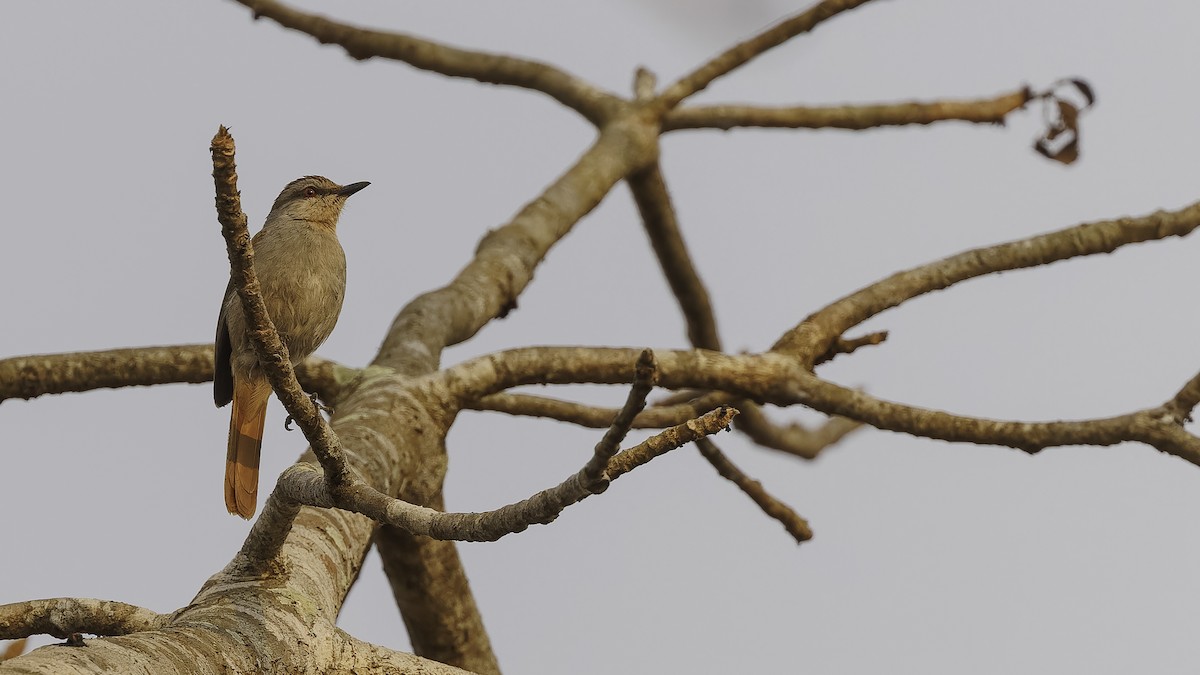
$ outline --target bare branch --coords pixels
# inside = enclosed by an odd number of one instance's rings
[[[89,391],[102,388],[116,388],[178,383],[202,383],[211,381],[213,368],[213,347],[211,343],[201,344],[147,347],[12,357],[0,360],[0,402],[9,399],[31,399],[42,395]],[[359,371],[313,355],[299,366],[297,376],[305,391],[317,393],[325,402],[335,402],[343,384],[356,376]]]
[[[762,509],[765,514],[779,521],[799,544],[810,539],[813,535],[807,521],[785,504],[772,496],[764,489],[760,482],[747,476],[708,438],[699,438],[696,442],[699,451],[717,471],[719,475],[734,483]]]
[[[342,490],[335,501],[316,466],[301,463],[289,467],[281,477],[276,489],[289,500],[308,505],[327,508],[334,507],[359,513],[377,522],[400,528],[408,532],[441,540],[470,541],[494,541],[506,535],[523,531],[533,524],[549,524],[567,507],[603,490],[608,483],[601,483],[599,489],[590,486],[583,469],[557,486],[540,492],[522,501],[482,513],[445,513],[388,497],[358,480]],[[673,449],[728,427],[737,413],[733,408],[723,407],[681,425],[672,427],[613,457],[608,466],[608,476],[611,480]]]
[[[964,280],[996,272],[1032,267],[1080,256],[1111,252],[1126,245],[1175,236],[1186,236],[1200,226],[1200,201],[1177,211],[1159,211],[1145,216],[1085,223],[1054,232],[1002,244],[975,249],[892,275],[838,300],[807,318],[777,341],[771,350],[795,354],[808,364],[813,364],[819,356],[828,352],[839,336],[865,320],[920,295],[949,287]]]
[[[452,663],[481,675],[499,675],[500,668],[466,576],[461,570],[462,564],[454,543],[413,535],[399,528],[384,525],[376,528],[373,539],[415,653],[443,663]],[[428,504],[444,512],[444,503],[439,495]]]
[[[672,109],[685,99],[706,88],[716,79],[743,65],[754,58],[796,36],[810,31],[823,22],[841,13],[864,4],[870,0],[824,0],[808,10],[784,20],[752,38],[736,45],[674,83],[660,95],[659,99],[664,109]]]
[[[607,490],[608,481],[605,470],[610,460],[618,451],[621,443],[629,431],[635,418],[646,405],[646,398],[655,385],[657,374],[657,365],[652,350],[644,349],[636,362],[634,380],[625,404],[613,419],[607,431],[595,447],[593,456],[579,473],[578,480],[593,494]]]
[[[799,359],[774,352],[751,355],[732,355],[702,350],[688,351],[656,350],[660,386],[672,389],[697,389],[715,391],[696,400],[694,405],[719,405],[745,398],[778,405],[802,404],[832,416],[841,416],[882,429],[948,441],[1007,446],[1033,453],[1047,447],[1071,445],[1113,445],[1129,441],[1142,442],[1200,465],[1200,446],[1192,442],[1173,414],[1164,408],[1146,409],[1115,417],[1075,421],[1029,422],[995,420],[969,417],[881,400],[818,378]],[[435,380],[448,386],[454,396],[470,399],[495,391],[526,384],[622,383],[627,376],[627,362],[638,353],[628,348],[539,347],[509,350],[468,361],[439,373]]]
[[[708,128],[727,130],[737,127],[750,127],[823,129],[827,128],[857,130],[887,126],[925,125],[946,121],[959,121],[988,124],[1003,124],[1007,115],[1024,107],[1034,96],[1028,87],[989,99],[920,101],[886,104],[823,106],[760,107],[749,105],[721,105],[680,108],[667,112],[663,119],[663,131]]]
[[[403,308],[393,322],[374,362],[406,375],[424,375],[437,369],[443,348],[471,338],[482,326],[511,310],[550,248],[570,232],[573,226],[601,202],[619,180],[657,159],[656,127],[648,118],[623,118],[604,127],[596,141],[576,163],[504,226],[488,233],[478,245],[475,256],[448,286],[420,295]]]
[[[647,463],[671,450],[704,437],[712,435],[722,430],[728,430],[738,411],[730,406],[716,409],[697,419],[671,428],[647,440],[616,455],[609,464],[608,471],[609,478],[614,480],[628,472]]]
[[[709,295],[695,268],[682,235],[660,166],[657,162],[629,176],[628,182],[640,213],[646,231],[664,274],[683,312],[687,325],[687,333],[691,344],[695,347],[720,351],[721,345]]]
[[[289,354],[267,312],[257,277],[253,268],[253,252],[245,215],[241,209],[237,181],[234,139],[222,125],[212,141],[211,150],[218,217],[227,246],[231,267],[233,284],[239,296],[247,321],[247,333],[256,355],[276,395],[301,429],[321,464],[334,492],[350,478],[351,470],[347,465],[337,436],[325,422],[316,406],[300,387],[290,362]]]
[[[349,56],[359,60],[378,57],[400,61],[417,68],[449,76],[473,79],[480,82],[513,86],[545,93],[598,126],[602,125],[623,106],[622,100],[550,64],[503,55],[465,50],[404,34],[356,27],[292,8],[274,0],[237,0],[253,11],[256,18],[265,16],[285,27],[308,34],[323,44],[336,44],[344,48]]]
[[[199,383],[212,380],[212,344],[133,348],[60,354],[23,356],[0,360],[0,401],[12,398],[30,399],[46,394],[89,391],[93,389],[151,385],[180,382]]]
[[[1192,419],[1192,413],[1196,406],[1200,404],[1200,374],[1197,374],[1182,387],[1171,400],[1163,406],[1172,412],[1181,423]]]
[[[1114,417],[1075,421],[1031,422],[1003,421],[963,416],[886,401],[820,379],[810,374],[802,377],[806,382],[801,384],[812,406],[828,414],[845,416],[882,429],[948,441],[1009,446],[1033,454],[1047,447],[1073,445],[1109,446],[1128,441],[1140,441],[1200,466],[1200,446],[1176,432],[1184,432],[1177,418],[1164,408],[1146,409]]]
[[[797,423],[783,425],[772,422],[763,412],[759,405],[743,406],[738,421],[737,428],[758,445],[790,454],[806,459],[814,459],[825,449],[833,445],[852,432],[862,427],[861,423],[841,417],[833,417],[814,430]]]
[[[819,365],[829,361],[841,354],[850,354],[865,346],[873,346],[881,344],[888,338],[888,331],[880,331],[871,333],[855,338],[846,338],[840,335],[835,339],[826,352],[816,359],[814,365]]]
[[[482,398],[469,404],[467,408],[479,411],[491,411],[517,415],[549,418],[590,428],[605,428],[618,413],[619,409],[597,407],[575,402],[525,394],[497,393]],[[642,411],[633,419],[632,428],[651,428],[658,429],[683,423],[704,412],[687,403],[665,407],[654,406]]]
[[[123,635],[160,628],[165,624],[169,616],[156,613],[147,609],[124,603],[86,598],[56,598],[36,600],[0,605],[0,639],[16,639],[41,634],[48,634],[58,638],[66,638],[74,633],[88,633],[105,636]]]

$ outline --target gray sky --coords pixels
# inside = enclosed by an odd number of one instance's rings
[[[718,439],[734,460],[810,520],[817,538],[799,547],[688,447],[652,463],[544,527],[461,551],[502,665],[508,673],[696,672],[922,673],[1189,672],[1200,657],[1194,637],[1200,470],[1145,446],[1051,449],[1037,455],[865,431],[810,464],[752,447],[733,434]],[[352,200],[340,228],[351,272],[340,325],[320,354],[356,366],[369,361],[397,309],[415,294],[443,284],[466,262],[483,231],[504,222],[576,158],[594,136],[589,126],[542,95],[429,75],[390,61],[359,62],[225,2],[16,2],[0,25],[5,150],[0,176],[8,200],[0,281],[6,290],[0,356],[209,341],[229,270],[214,213],[207,143],[221,122],[235,133],[244,204],[255,228],[283,184],[309,172],[373,185]],[[665,138],[663,164],[700,271],[710,286],[727,349],[762,350],[807,313],[890,272],[975,247],[1099,219],[1177,208],[1196,199],[1196,4],[1017,0],[1001,3],[901,0],[871,3],[770,54],[702,94],[703,102],[821,103],[980,96],[1080,75],[1096,87],[1100,104],[1083,119],[1081,162],[1065,169],[1030,150],[1042,117],[1036,108],[1013,116],[1007,128],[954,125],[862,133],[774,131],[680,132]],[[60,396],[0,404],[6,551],[0,564],[0,602],[73,595],[122,600],[165,612],[179,607],[236,552],[248,525],[225,513],[220,491],[228,411],[213,409],[210,386],[180,385]],[[977,280],[886,313],[863,328],[891,330],[887,344],[836,360],[820,373],[883,397],[975,415],[1036,420],[1107,416],[1161,403],[1200,368],[1194,286],[1200,239],[1142,245],[1113,255]],[[364,1],[336,3],[337,17],[459,45],[538,57],[624,94],[639,64],[668,81],[799,5],[705,1],[436,3]],[[513,314],[447,354],[446,362],[529,343],[685,347],[682,324],[622,186],[552,252]],[[447,504],[454,510],[490,509],[556,483],[582,464],[599,434],[558,424],[465,413],[451,433]],[[371,557],[339,623],[354,635],[398,649],[409,645],[377,561]],[[283,409],[273,402],[264,446],[263,487],[301,452],[303,437],[282,431]],[[617,404],[623,389],[563,391]],[[800,411],[775,412],[777,420],[814,419]]]

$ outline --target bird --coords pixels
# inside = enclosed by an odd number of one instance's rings
[[[322,176],[306,176],[290,182],[276,198],[261,230],[251,240],[255,257],[254,268],[260,284],[262,299],[294,366],[315,351],[331,334],[339,317],[346,286],[346,259],[335,230],[347,199],[370,184],[364,181],[341,186]],[[214,370],[214,400],[218,408],[232,402],[228,441],[224,489],[227,511],[249,520],[256,510],[260,454],[268,400],[272,389],[250,343],[245,315],[231,278],[222,303],[216,328]]]

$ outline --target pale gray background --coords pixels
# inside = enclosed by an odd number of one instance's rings
[[[734,459],[812,521],[817,538],[799,547],[687,447],[653,463],[542,528],[461,550],[503,667],[510,673],[698,672],[927,673],[1193,672],[1200,653],[1195,603],[1200,584],[1200,469],[1146,447],[1052,449],[1037,455],[865,431],[810,464],[720,436]],[[228,268],[213,209],[208,142],[221,122],[235,133],[244,203],[255,228],[283,184],[307,172],[374,184],[351,201],[341,231],[351,271],[341,322],[321,354],[355,366],[369,361],[396,310],[414,294],[443,284],[466,262],[483,231],[504,222],[579,155],[594,132],[543,95],[433,76],[390,61],[358,62],[225,1],[54,2],[12,1],[0,26],[3,151],[3,356],[210,340]],[[1096,219],[1179,207],[1197,198],[1196,4],[1020,0],[997,3],[906,0],[874,3],[843,16],[718,83],[700,100],[821,103],[987,95],[1079,74],[1096,86],[1101,102],[1083,121],[1083,159],[1068,169],[1038,157],[1029,147],[1041,125],[1037,109],[1013,116],[1007,128],[950,125],[859,133],[793,131],[685,132],[665,138],[663,160],[698,267],[710,285],[728,349],[762,350],[808,312],[890,272],[963,250]],[[228,411],[213,409],[209,387],[176,385],[9,401],[1,405],[3,544],[0,602],[74,595],[122,600],[165,612],[180,606],[235,553],[248,525],[226,514],[219,494]],[[1194,285],[1198,237],[975,281],[885,314],[867,327],[892,331],[887,344],[837,361],[821,372],[884,397],[976,415],[1036,419],[1105,416],[1161,403],[1200,367]],[[341,19],[554,62],[615,91],[627,92],[636,65],[652,67],[664,83],[800,5],[778,0],[325,2]],[[447,364],[500,348],[547,343],[684,347],[683,327],[622,186],[553,252],[513,314],[447,354]],[[552,423],[466,413],[452,432],[447,505],[460,511],[492,508],[558,482],[585,459],[598,434]],[[404,650],[408,642],[375,557],[371,556],[340,620],[356,636]],[[264,457],[264,483],[295,459],[304,441],[282,430],[282,408],[272,403]],[[625,391],[610,388],[598,399],[617,404]]]

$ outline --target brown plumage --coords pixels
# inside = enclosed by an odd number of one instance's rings
[[[370,184],[362,181],[342,187],[321,176],[308,176],[289,183],[276,199],[261,231],[252,238],[256,270],[267,311],[288,349],[293,366],[305,359],[330,335],[338,319],[344,295],[346,267],[344,254],[336,235],[336,225],[346,198]],[[230,282],[222,304],[216,332],[214,386],[214,399],[218,408],[232,401],[225,479],[225,500],[228,511],[249,519],[256,510],[259,462],[267,402],[272,391],[249,342],[240,299]]]

